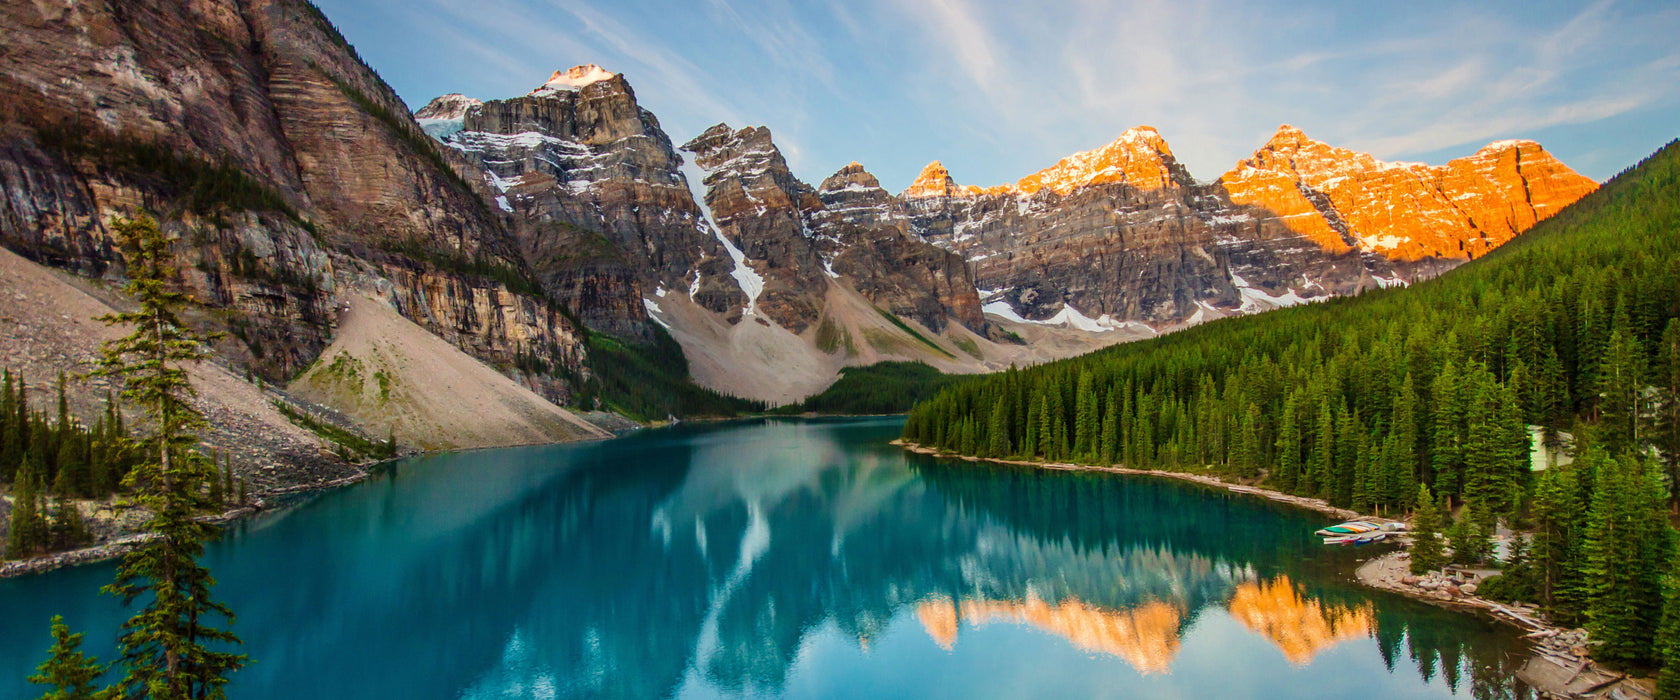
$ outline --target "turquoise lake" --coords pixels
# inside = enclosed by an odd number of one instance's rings
[[[1323,547],[1312,535],[1323,515],[1171,479],[1037,470],[913,456],[889,445],[903,419],[753,421],[652,430],[607,442],[442,454],[407,460],[363,484],[320,495],[230,528],[206,556],[254,664],[234,677],[231,698],[531,698],[892,697],[1336,698],[1527,697],[1513,673],[1526,651],[1514,634],[1482,619],[1363,589],[1351,580],[1353,567],[1373,551]],[[98,591],[114,569],[105,563],[0,583],[0,698],[34,698],[41,693],[21,680],[45,657],[50,615],[60,613],[102,660],[114,657],[114,635],[128,611]]]

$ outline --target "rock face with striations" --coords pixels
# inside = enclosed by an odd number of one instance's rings
[[[658,288],[691,289],[695,300],[715,310],[741,306],[741,293],[729,278],[730,260],[708,227],[681,170],[683,162],[652,113],[640,107],[627,80],[589,64],[557,73],[527,96],[479,103],[452,94],[437,98],[415,115],[434,124],[431,131],[478,167],[498,206],[514,215],[517,238],[546,290],[578,313],[588,324],[613,333],[645,341],[649,323],[641,299]]]
[[[154,211],[178,239],[185,285],[197,300],[218,309],[238,342],[226,349],[271,379],[289,378],[315,358],[331,333],[334,298],[344,287],[374,293],[422,326],[485,360],[510,363],[515,357],[535,357],[554,366],[582,368],[585,354],[575,328],[528,283],[531,273],[501,214],[490,209],[480,188],[461,176],[472,170],[428,140],[394,93],[359,60],[324,16],[303,0],[138,0],[116,4],[9,3],[1,7],[0,136],[0,242],[38,260],[99,275],[119,263],[107,226],[111,217]],[[552,399],[568,392],[561,380],[525,378]]]
[[[990,335],[992,330],[983,317],[972,273],[962,257],[932,245],[910,229],[909,218],[901,202],[881,187],[875,177],[854,161],[823,181],[817,193],[824,207],[806,214],[807,228],[818,233],[816,240],[826,255],[831,276],[840,276],[876,305],[895,314],[914,319],[935,332],[943,331],[950,318],[977,332]]]
[[[899,197],[913,230],[931,242],[961,254],[972,266],[991,313],[1099,329],[1129,322],[1175,324],[1302,303],[1310,299],[1426,278],[1506,241],[1596,187],[1530,142],[1501,142],[1442,167],[1384,163],[1364,154],[1327,146],[1286,125],[1264,148],[1211,185],[1196,184],[1153,127],[1134,127],[1108,146],[1071,156],[1012,185],[987,188],[958,185],[941,163],[933,162]]]
[[[848,284],[879,308],[915,320],[937,333],[943,331],[950,317],[981,334],[987,331],[972,276],[961,258],[931,245],[911,230],[903,206],[857,163],[846,166],[815,189],[793,177],[766,127],[747,127],[736,131],[720,123],[683,146],[706,172],[706,200],[722,233],[737,244],[747,264],[765,280],[755,306],[778,324],[798,334],[819,319],[830,279]]]
[[[1283,125],[1265,146],[1224,176],[1217,183],[1233,202],[1264,208],[1288,219],[1291,227],[1328,251],[1371,250],[1395,260],[1460,259],[1482,255],[1595,189],[1596,183],[1569,170],[1533,141],[1503,141],[1490,144],[1473,155],[1440,166],[1382,162],[1368,155],[1314,141],[1294,126]]]

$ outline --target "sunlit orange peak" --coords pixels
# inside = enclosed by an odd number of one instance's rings
[[[530,94],[535,95],[541,93],[551,93],[559,91],[575,91],[591,84],[616,77],[615,73],[609,72],[594,64],[586,64],[573,67],[564,71],[555,71],[545,83]]]

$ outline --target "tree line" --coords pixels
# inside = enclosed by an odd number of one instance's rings
[[[1210,472],[1368,512],[1400,514],[1421,506],[1447,519],[1457,512],[1455,556],[1481,558],[1482,543],[1500,520],[1537,531],[1524,563],[1537,573],[1542,601],[1559,621],[1585,620],[1602,642],[1601,659],[1655,665],[1664,576],[1671,569],[1673,535],[1664,515],[1680,491],[1671,487],[1680,473],[1680,145],[1672,143],[1579,202],[1483,258],[1429,282],[1244,318],[1219,321],[1149,341],[1117,346],[1082,357],[961,382],[913,409],[903,432],[907,441],[968,455]],[[1576,464],[1533,474],[1530,430],[1547,446],[1573,445]],[[1680,667],[1679,625],[1670,645]]]
[[[105,410],[92,427],[84,424],[70,413],[65,392],[66,377],[61,373],[57,382],[57,419],[49,418],[45,411],[30,411],[27,382],[22,374],[6,370],[0,373],[0,482],[10,484],[13,501],[4,557],[18,559],[86,545],[92,539],[73,499],[106,498],[120,489],[121,482],[136,460],[121,411],[108,395]]]

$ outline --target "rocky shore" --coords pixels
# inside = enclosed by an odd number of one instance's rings
[[[109,504],[94,504],[91,510],[83,505],[84,517],[96,542],[87,547],[19,560],[0,561],[0,580],[42,573],[62,568],[98,562],[122,556],[153,537],[151,533],[137,531],[146,518],[145,512],[137,508],[119,509]],[[248,505],[233,508],[212,516],[206,516],[203,520],[216,524],[224,524],[255,515],[276,506],[283,497],[301,493],[328,490],[360,482],[370,475],[374,464],[363,467],[353,466],[355,473],[344,477],[271,489],[252,495]],[[9,504],[0,499],[0,516],[4,516]]]
[[[1431,572],[1420,577],[1410,573],[1408,551],[1396,551],[1371,559],[1357,568],[1356,577],[1364,585],[1393,592],[1451,609],[1484,613],[1523,630],[1535,653],[1518,672],[1518,676],[1544,698],[1617,698],[1628,700],[1655,697],[1651,680],[1633,677],[1606,668],[1589,658],[1593,644],[1586,630],[1559,627],[1549,623],[1535,605],[1504,604],[1477,596],[1479,588],[1477,576],[1455,572]]]

